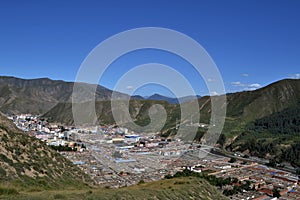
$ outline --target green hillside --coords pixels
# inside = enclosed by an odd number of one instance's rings
[[[204,200],[226,200],[227,198],[221,194],[218,190],[203,179],[199,178],[191,177],[186,178],[177,178],[141,184],[133,186],[116,189],[106,189],[102,188],[98,189],[65,190],[52,191],[34,192],[22,192],[16,195],[4,195],[0,196],[0,199],[7,199],[12,200],[16,199],[21,200],[50,200],[55,199],[78,200],[96,200],[100,199],[107,200],[115,200],[120,199],[129,200],[142,200],[149,199],[156,200],[154,199],[177,200],[187,199]]]
[[[300,109],[300,105],[292,108],[286,109],[280,112],[277,112],[271,115],[258,119],[253,122],[248,123],[244,131],[229,147],[231,150],[246,151],[250,151],[250,154],[260,157],[267,157],[275,162],[280,163],[285,161],[289,162],[295,166],[300,167]]]

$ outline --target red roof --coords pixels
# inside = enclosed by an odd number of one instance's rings
[[[262,189],[259,190],[259,191],[268,195],[271,195],[272,197],[273,193],[272,190],[264,188]]]

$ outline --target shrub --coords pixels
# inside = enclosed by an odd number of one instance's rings
[[[0,195],[15,195],[19,194],[16,189],[12,188],[8,188],[0,187]]]
[[[65,196],[61,194],[55,194],[54,197],[54,199],[65,199]]]

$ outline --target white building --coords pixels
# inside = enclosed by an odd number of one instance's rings
[[[135,143],[139,141],[140,140],[140,136],[138,135],[125,135],[125,136],[124,142],[127,143]]]

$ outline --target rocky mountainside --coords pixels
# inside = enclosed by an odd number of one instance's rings
[[[71,102],[72,95],[74,83],[57,80],[52,80],[47,78],[33,79],[23,79],[12,77],[6,77],[2,76],[0,79],[0,110],[4,113],[23,113],[42,114],[49,110],[58,103],[63,102]],[[104,87],[98,85],[95,95],[96,100],[110,100],[112,93],[112,91]],[[93,94],[93,90],[92,89],[93,85],[89,84],[81,83],[82,91],[82,95],[83,97],[86,93]],[[116,93],[120,99],[124,98],[128,98],[128,95],[120,93]]]
[[[19,131],[11,121],[1,114],[0,115],[0,178],[1,182],[0,186],[9,185],[18,188],[36,188],[48,189],[59,187],[63,188],[74,187],[86,187],[86,184],[91,182],[90,178],[85,174],[76,166],[39,140],[29,136]]]

